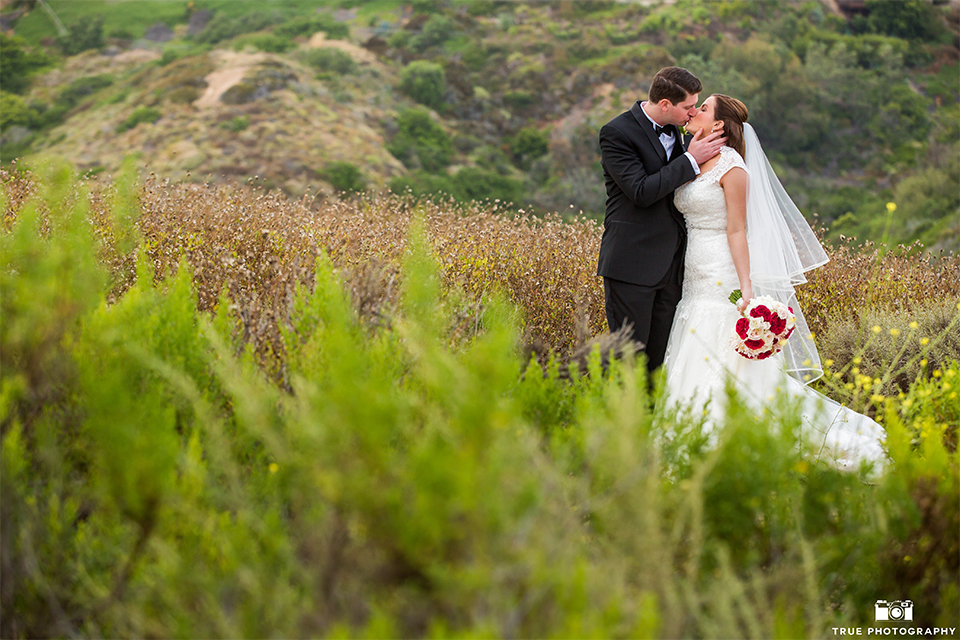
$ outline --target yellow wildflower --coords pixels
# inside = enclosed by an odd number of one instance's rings
[[[886,208],[888,212],[893,213],[897,208],[897,207],[896,203],[892,202],[887,202],[886,204]]]
[[[873,333],[875,334],[879,334],[881,331],[881,327],[878,325],[874,325],[872,328]]]
[[[916,321],[912,321],[909,323],[909,327],[914,330],[918,328],[919,325],[918,324]]]
[[[927,345],[929,343],[929,339],[925,337],[920,339],[920,344],[923,346]]]
[[[273,462],[271,463],[270,463],[268,468],[270,473],[274,474],[279,470],[279,466],[277,463]]]
[[[889,332],[891,336],[896,337],[901,333],[899,329],[895,328],[891,328]]]

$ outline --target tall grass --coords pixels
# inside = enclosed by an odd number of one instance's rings
[[[543,365],[523,354],[524,330],[560,346],[577,342],[577,308],[591,319],[592,222],[506,218],[495,204],[457,208],[375,196],[338,203],[292,202],[254,191],[175,185],[121,176],[112,184],[77,182],[65,166],[35,176],[4,173],[0,254],[2,387],[0,636],[15,638],[59,635],[235,637],[302,636],[823,637],[835,626],[872,625],[876,599],[912,599],[917,626],[958,626],[958,453],[913,405],[938,394],[947,402],[960,368],[954,363],[883,404],[890,462],[884,470],[840,473],[807,444],[797,412],[788,402],[771,415],[757,417],[736,399],[716,444],[709,446],[696,419],[655,410],[643,368],[628,357],[603,365],[596,349],[584,369],[566,370],[556,356]],[[567,262],[566,280],[550,271]]]

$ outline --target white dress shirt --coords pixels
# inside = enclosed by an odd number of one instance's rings
[[[670,159],[674,146],[677,142],[677,136],[663,132],[659,134],[659,139],[666,153],[667,158]],[[696,175],[700,175],[700,169],[698,164],[689,152],[684,152],[684,154],[690,161]],[[646,101],[641,103],[641,109],[649,121],[655,126],[662,126],[657,123],[649,116],[644,108],[647,103]]]

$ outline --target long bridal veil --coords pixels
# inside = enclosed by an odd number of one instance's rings
[[[790,306],[797,317],[797,326],[783,351],[787,372],[799,381],[808,384],[823,375],[819,356],[811,333],[796,297],[795,286],[806,282],[805,273],[828,262],[826,253],[810,227],[781,184],[763,151],[756,133],[750,124],[744,122],[745,162],[749,177],[746,224],[752,282],[755,296],[765,295],[770,296]]]
[[[749,176],[749,189],[747,201],[747,232],[752,282],[755,295],[769,295],[789,305],[797,316],[797,326],[783,351],[785,371],[791,376],[787,381],[798,397],[804,398],[807,405],[804,417],[823,453],[832,457],[841,468],[855,468],[863,459],[875,461],[882,469],[884,457],[882,443],[885,437],[882,427],[868,417],[850,410],[806,385],[823,375],[820,359],[811,333],[801,311],[795,292],[795,286],[806,282],[805,273],[826,263],[829,259],[816,236],[779,181],[764,153],[752,125],[744,123],[746,166]]]

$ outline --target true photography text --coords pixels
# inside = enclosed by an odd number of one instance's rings
[[[957,628],[953,627],[832,627],[834,636],[904,636],[927,637],[955,637]]]

